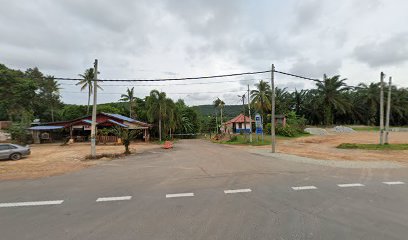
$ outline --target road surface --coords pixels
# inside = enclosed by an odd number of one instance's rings
[[[43,240],[72,239],[113,239],[117,240],[126,239],[218,239],[222,240],[257,239],[408,239],[408,168],[388,168],[382,169],[360,168],[337,168],[315,164],[296,162],[250,152],[246,149],[210,143],[202,140],[182,140],[171,150],[156,150],[118,160],[69,174],[33,180],[5,181],[0,182],[0,239],[10,240],[39,239]]]

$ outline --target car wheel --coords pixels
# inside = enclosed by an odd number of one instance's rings
[[[21,159],[21,154],[19,153],[14,153],[10,155],[10,159],[14,160],[18,160]]]

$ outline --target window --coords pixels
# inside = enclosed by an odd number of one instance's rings
[[[0,145],[0,152],[2,150],[6,150],[11,149],[9,145]]]
[[[239,123],[239,128],[242,129],[242,123]]]

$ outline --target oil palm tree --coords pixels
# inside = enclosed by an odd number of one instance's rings
[[[85,70],[84,74],[80,74],[78,75],[84,79],[80,80],[79,81],[76,85],[81,85],[81,91],[88,89],[88,96],[87,111],[87,115],[89,115],[90,105],[90,99],[92,94],[93,88],[94,73],[94,69],[92,68],[90,68]],[[98,84],[97,86],[98,88],[102,90],[102,89]]]
[[[127,88],[126,92],[127,92],[126,94],[122,94],[120,99],[121,101],[125,101],[129,102],[129,117],[132,118],[132,105],[133,105],[135,100],[134,91],[134,87],[130,88],[132,89]]]
[[[266,112],[270,110],[271,108],[271,88],[269,84],[265,81],[261,80],[258,84],[255,84],[256,88],[256,89],[251,91],[251,105],[258,111],[260,111],[263,119],[263,120],[264,125],[266,121],[265,116]]]
[[[153,122],[157,120],[158,120],[159,130],[159,139],[161,142],[162,138],[162,119],[166,114],[166,93],[162,92],[160,92],[157,90],[152,90],[149,95],[146,99],[148,111],[147,109],[147,115],[149,119],[149,121]]]
[[[336,75],[330,78],[329,79],[325,74],[323,80],[316,83],[318,95],[321,97],[322,103],[321,103],[324,107],[324,122],[327,126],[333,124],[333,118],[335,109],[341,113],[346,113],[348,109],[350,109],[351,105],[344,96],[343,93],[344,93],[350,90],[350,87],[344,82],[348,79],[340,79],[340,75]]]
[[[223,121],[223,109],[225,106],[225,102],[219,98],[217,96],[217,99],[213,101],[213,105],[214,107],[219,109],[220,111],[220,124],[222,127]],[[218,128],[217,126],[217,130],[218,132]]]

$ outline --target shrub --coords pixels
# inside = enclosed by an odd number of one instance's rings
[[[227,141],[229,142],[237,142],[238,141],[238,137],[236,135],[232,135],[234,136],[231,136],[230,140]]]
[[[13,141],[20,144],[26,144],[31,142],[32,140],[30,133],[27,130],[25,125],[21,123],[14,123],[7,131],[9,132]]]

